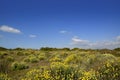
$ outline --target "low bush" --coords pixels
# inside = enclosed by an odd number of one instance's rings
[[[34,57],[30,57],[29,59],[31,63],[35,63],[39,61],[39,59],[37,57],[33,56]]]
[[[84,62],[85,57],[84,59],[84,56],[82,56],[79,54],[72,54],[68,56],[67,56],[65,60],[64,59],[64,63],[69,64],[79,64],[77,65],[81,64],[80,65]]]
[[[27,57],[22,60],[25,62],[30,62],[30,61],[29,57]]]
[[[0,59],[3,59],[4,57],[4,56],[1,52],[0,54]]]
[[[9,61],[7,60],[0,60],[0,72],[3,73],[8,73],[9,69]]]
[[[119,80],[120,78],[120,63],[118,62],[113,62],[115,63],[111,62],[107,62],[105,63],[104,64],[104,65],[100,67],[99,67],[98,71],[98,75],[96,76],[98,76],[98,80]]]
[[[18,51],[17,54],[19,56],[23,56],[25,54],[21,51]]]
[[[81,75],[81,72],[73,67],[60,62],[54,62],[52,63],[51,64],[50,70],[51,74],[51,77],[56,80],[78,80]]]
[[[14,60],[15,59],[11,56],[8,56],[7,59],[7,61],[13,62]]]
[[[39,55],[39,57],[38,55],[39,60],[45,60],[47,58],[44,56]]]
[[[7,74],[0,73],[0,80],[11,80],[13,79],[9,78]]]
[[[61,62],[62,60],[62,59],[58,57],[54,57],[49,60],[51,62]]]
[[[9,54],[5,52],[0,52],[0,59],[4,59],[5,56]]]
[[[53,62],[50,67],[50,69],[43,69],[45,68],[39,69],[34,69],[29,71],[26,75],[24,79],[21,80],[79,80],[80,75],[81,77],[81,72],[80,72],[75,69],[73,69],[73,68],[69,66],[64,64],[64,63],[57,62]]]
[[[24,62],[28,62],[35,63],[39,61],[38,57],[37,57],[34,55],[29,55],[28,57],[24,58]]]
[[[38,58],[40,60],[45,60],[46,59],[45,55],[39,55]]]
[[[24,62],[13,62],[11,65],[12,70],[21,70],[29,68],[29,66]]]
[[[83,70],[82,75],[79,79],[80,80],[99,80],[96,75],[96,72],[93,70],[89,70],[91,71],[84,71]]]

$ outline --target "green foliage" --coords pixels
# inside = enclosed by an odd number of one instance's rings
[[[18,56],[23,56],[25,54],[21,51],[20,51],[18,52],[17,53]]]
[[[8,53],[4,51],[1,51],[0,54],[0,59],[3,59],[6,55],[7,57]]]
[[[34,69],[28,72],[27,73],[25,77],[26,78],[21,79],[24,80],[52,80],[50,77],[49,72],[47,71],[41,70],[43,71],[36,69]]]
[[[69,66],[64,64],[65,63],[55,62],[51,64],[50,69],[43,69],[45,68],[38,69],[34,69],[30,71],[27,73],[25,78],[21,80],[78,80],[80,75],[78,71]]]
[[[4,57],[4,55],[1,51],[0,53],[0,59],[3,59]]]
[[[38,54],[37,57],[40,61],[43,60],[47,59],[46,58],[46,54],[42,52]]]
[[[0,60],[0,73],[8,73],[9,69],[9,61],[7,60]]]
[[[62,58],[58,55],[57,55],[53,57],[48,61],[53,62],[61,62],[62,60]]]
[[[23,60],[26,62],[28,62],[35,63],[39,61],[38,57],[37,57],[34,55],[30,55]]]
[[[54,51],[59,50],[70,51],[70,48],[59,48],[61,49],[57,48],[53,48],[47,47],[43,47],[39,50],[44,51]]]
[[[120,51],[120,48],[115,48],[114,50],[116,51]]]
[[[9,78],[7,74],[0,73],[0,80],[11,80],[11,78]]]
[[[64,62],[69,64],[70,63],[77,63],[78,59],[78,58],[77,54],[72,54],[70,55],[66,58]]]
[[[27,57],[22,60],[25,62],[30,62],[30,61],[29,57]]]
[[[39,59],[35,56],[31,56],[30,55],[29,60],[31,63],[35,63],[39,61]]]
[[[78,48],[73,48],[72,51],[81,50]]]
[[[82,77],[80,77],[80,80],[99,80],[96,75],[96,72],[93,70],[89,70],[91,71],[85,71],[82,73]]]
[[[21,50],[25,50],[25,49],[18,47],[19,48],[15,48],[14,50],[21,51]]]
[[[40,55],[38,56],[39,60],[45,60],[47,58],[44,56]]]
[[[5,59],[8,61],[13,62],[14,60],[15,59],[11,56],[9,56]]]
[[[12,79],[13,80],[119,80],[120,78],[120,57],[118,56],[120,52],[119,50],[113,50],[105,49],[97,50],[87,49],[83,49],[75,48],[71,50],[69,49],[63,48],[59,49],[55,48],[43,48],[46,50],[21,49],[12,50],[14,49],[4,51],[0,51],[0,80],[11,80],[6,78],[8,78],[6,74],[7,73]],[[22,61],[24,62],[19,62]]]
[[[50,59],[50,62],[61,62],[62,60],[62,59],[58,57],[53,57],[55,58]]]
[[[70,48],[62,48],[62,50],[69,51],[70,51]]]
[[[106,80],[104,79],[109,80],[119,80],[120,78],[120,63],[118,62],[116,62],[112,63],[114,62],[109,63],[111,62],[106,62],[103,66],[99,67],[98,71],[99,75],[98,73],[98,79],[101,80]]]
[[[56,48],[44,47],[43,47],[39,50],[44,51],[51,51],[56,50]]]
[[[0,51],[6,51],[7,49],[8,48],[0,47]]]
[[[118,63],[113,63],[107,62],[96,71],[92,69],[88,71],[81,71],[69,65],[63,64],[65,63],[58,62],[54,62],[52,63],[51,64],[50,69],[43,69],[45,68],[39,69],[34,69],[30,71],[26,74],[26,78],[22,79],[23,80],[119,80],[120,76],[120,63],[116,62]]]
[[[51,70],[50,68],[51,76],[52,78],[56,80],[78,80],[81,75],[80,71],[77,70],[73,67],[60,62],[54,62],[52,63],[51,64],[51,68],[50,66]]]
[[[12,70],[21,70],[29,68],[29,67],[26,63],[22,62],[13,62],[11,65]]]

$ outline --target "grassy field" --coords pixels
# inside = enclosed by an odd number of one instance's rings
[[[76,48],[72,49],[65,48],[61,49],[51,48],[43,48],[39,50],[31,49],[22,49],[18,48],[16,49],[0,50],[0,80],[120,80],[120,49],[118,48],[117,48],[113,50],[103,49],[99,50],[85,49],[80,49]]]

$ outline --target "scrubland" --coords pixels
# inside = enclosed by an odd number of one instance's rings
[[[112,49],[114,50],[104,49],[82,49],[76,48],[72,49],[66,48],[61,49],[53,48],[42,48],[38,50],[39,49],[27,49],[17,48],[15,49],[6,49],[0,50],[0,80],[120,80],[120,48]]]

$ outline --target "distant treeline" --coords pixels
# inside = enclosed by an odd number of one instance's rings
[[[27,48],[23,48],[17,47],[19,48],[9,49],[4,47],[0,47],[0,51],[11,50],[36,50],[49,51],[62,50],[69,51],[73,50],[72,51],[76,50],[83,51],[100,51],[98,50],[105,51],[111,51],[111,49],[89,49],[75,48],[71,48],[73,49],[67,48],[56,48],[46,47],[42,47],[39,49],[34,49],[30,48],[26,49]],[[120,51],[120,48],[114,48],[116,49],[112,49],[115,51]]]

